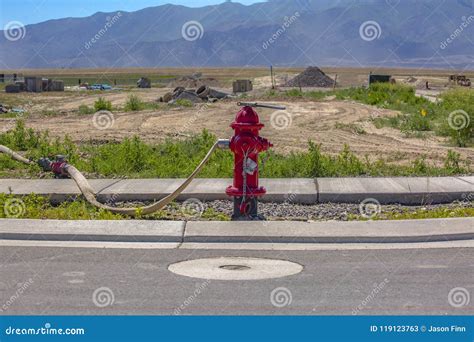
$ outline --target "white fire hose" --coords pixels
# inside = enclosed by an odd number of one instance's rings
[[[119,208],[108,206],[97,201],[95,192],[83,174],[72,165],[67,164],[64,169],[67,173],[75,182],[83,195],[90,204],[98,208],[104,209],[115,213],[122,214],[134,217],[138,215],[138,214],[145,215],[154,213],[162,209],[178,197],[199,173],[210,158],[217,147],[222,148],[228,147],[228,140],[223,139],[217,141],[210,149],[204,158],[189,177],[172,193],[152,205],[138,208]],[[13,159],[20,162],[31,165],[35,164],[34,162],[23,157],[6,146],[0,145],[0,152],[9,155]]]

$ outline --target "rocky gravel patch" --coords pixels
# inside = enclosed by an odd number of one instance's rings
[[[367,209],[358,204],[338,203],[326,203],[310,205],[295,204],[289,203],[259,203],[259,213],[266,217],[267,220],[318,221],[336,220],[339,221],[347,221],[351,219],[361,219],[376,218],[383,219],[394,214],[411,213],[436,210],[441,209],[450,210],[468,208],[474,208],[474,202],[465,201],[447,204],[416,206],[408,206],[395,204],[376,206]],[[194,200],[191,202],[180,202],[174,203],[166,207],[162,214],[162,219],[185,220],[217,220],[230,219],[233,211],[233,205],[232,201],[217,201],[201,202]],[[140,206],[147,205],[150,203],[135,202],[131,203],[129,202],[124,206]],[[125,203],[116,203],[117,206],[122,207]]]

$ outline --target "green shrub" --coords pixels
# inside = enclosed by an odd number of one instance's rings
[[[125,105],[125,111],[138,111],[144,109],[145,105],[141,99],[137,96],[135,95],[130,95]]]
[[[286,96],[293,97],[303,97],[303,92],[301,90],[297,89],[290,89],[292,90],[287,90],[285,93]]]
[[[457,89],[444,93],[441,97],[442,101],[441,106],[444,109],[438,131],[442,135],[449,136],[452,142],[459,147],[465,147],[473,144],[474,134],[474,89]]]
[[[461,166],[461,155],[455,151],[449,150],[444,163],[444,168],[445,166],[446,171],[452,174],[460,174],[467,173],[467,170]]]
[[[98,100],[95,101],[94,106],[95,111],[102,111],[100,110],[112,111],[112,105],[111,101],[107,101],[107,100],[101,97],[99,97]]]

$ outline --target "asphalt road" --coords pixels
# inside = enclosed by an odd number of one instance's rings
[[[451,305],[448,299],[449,291],[460,286],[474,295],[474,248],[335,251],[264,251],[155,249],[157,250],[41,247],[0,247],[0,314],[77,315],[156,314],[161,315],[186,314],[247,314],[301,315],[352,314],[409,314],[413,315],[430,314],[470,315],[474,313],[473,299],[468,304],[458,308]],[[173,274],[167,269],[170,264],[184,260],[221,256],[241,256],[282,259],[295,262],[305,266],[301,273],[284,278],[247,281],[229,281],[196,279]],[[283,300],[271,300],[272,292],[278,288],[286,288]],[[94,301],[94,290],[108,288],[101,298],[97,293]]]

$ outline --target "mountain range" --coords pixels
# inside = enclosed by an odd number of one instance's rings
[[[23,26],[13,23],[0,33],[0,69],[40,68],[153,67],[260,66],[266,65],[283,66],[387,66],[433,68],[474,69],[474,0],[272,0],[247,6],[229,1],[218,5],[194,8],[171,4],[147,8],[133,12],[118,11],[109,13],[100,12],[88,17],[59,19]]]

